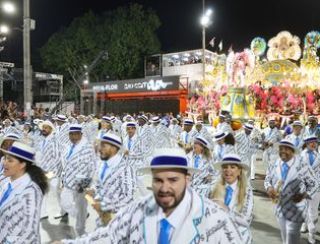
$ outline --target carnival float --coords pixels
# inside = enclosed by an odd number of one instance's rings
[[[229,111],[234,119],[243,120],[251,118],[261,118],[271,114],[276,114],[283,117],[292,115],[293,110],[302,114],[320,114],[320,67],[319,58],[316,53],[320,47],[320,32],[316,31],[312,31],[306,34],[302,44],[300,38],[287,31],[282,31],[268,41],[261,37],[257,37],[252,40],[250,47],[240,52],[235,52],[230,49],[227,54],[216,54],[213,60],[213,70],[206,74],[206,79],[200,83],[199,92],[189,100],[189,111],[196,114],[205,114],[215,118],[217,112],[223,110]]]

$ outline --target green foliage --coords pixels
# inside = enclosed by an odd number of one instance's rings
[[[108,52],[108,60],[101,60],[90,74],[90,82],[101,81],[105,80],[106,75],[112,79],[124,79],[144,76],[143,71],[144,56],[160,52],[160,43],[155,33],[160,26],[160,21],[158,17],[152,10],[143,8],[143,6],[137,4],[133,4],[128,7],[121,7],[113,11],[106,12],[101,15],[96,15],[91,11],[80,17],[74,19],[68,27],[63,29],[52,35],[44,46],[39,50],[44,68],[49,72],[53,72],[63,74],[67,83],[71,78],[68,70],[77,71],[78,74],[82,73],[84,64],[89,65],[95,58],[102,49]]]

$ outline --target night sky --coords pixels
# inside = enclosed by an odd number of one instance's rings
[[[96,13],[100,13],[106,11],[135,2],[151,8],[158,14],[162,24],[157,34],[161,42],[163,52],[179,51],[201,48],[201,30],[199,19],[202,12],[202,0],[144,0],[136,1],[114,0],[31,0],[31,17],[37,21],[36,30],[32,32],[32,49],[34,66],[39,67],[40,61],[37,54],[39,48],[46,43],[51,34],[57,31],[63,26],[68,26],[74,17],[80,16],[91,9]],[[250,45],[250,41],[256,36],[261,36],[268,39],[282,30],[288,30],[302,39],[309,30],[320,30],[320,0],[269,0],[265,1],[239,0],[206,0],[206,6],[212,8],[214,12],[211,25],[207,30],[207,44],[212,37],[216,37],[216,45],[223,39],[224,51],[232,45],[235,50],[240,50]],[[4,52],[0,53],[2,61],[13,61],[18,66],[22,66],[22,33],[14,30],[7,39]],[[22,0],[10,0],[17,3],[19,10],[16,16],[7,16],[0,14],[1,21],[17,27],[22,25]]]

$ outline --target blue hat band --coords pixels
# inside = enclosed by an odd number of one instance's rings
[[[215,139],[220,139],[224,137],[226,135],[224,133],[216,136],[215,135]]]
[[[285,142],[287,141],[283,142],[279,142],[281,143],[278,145],[282,146],[285,146],[293,148],[295,148],[293,144],[289,142]]]
[[[173,166],[182,167],[187,167],[188,165],[188,164],[186,159],[181,157],[167,156],[158,156],[160,157],[155,157],[151,162],[151,166],[162,166],[175,167]]]
[[[306,139],[303,141],[307,143],[312,142],[317,142],[318,141],[317,137],[314,137]]]
[[[70,127],[69,131],[72,132],[80,132],[83,130],[81,128],[77,127]]]
[[[9,149],[9,153],[10,152],[18,156],[19,155],[24,158],[29,159],[31,161],[35,160],[34,159],[34,154],[32,153],[27,152],[16,147],[12,147]]]
[[[193,122],[186,121],[185,123],[184,121],[184,125],[193,125]]]
[[[242,161],[237,158],[233,157],[225,157],[225,159],[224,157],[222,161],[224,162],[225,161],[232,161],[230,162],[234,161],[236,163],[242,163],[240,162]]]
[[[145,121],[146,122],[148,122],[148,118],[144,116],[140,116],[139,119],[141,119]]]
[[[136,127],[136,124],[132,123],[127,123],[127,125],[125,126],[130,127]]]
[[[201,142],[200,143],[205,145],[206,147],[207,145],[207,143],[203,140],[200,138],[196,138],[195,141]]]
[[[120,147],[122,146],[122,143],[112,138],[105,136],[102,137],[103,141],[108,142],[112,143],[110,144],[115,144]]]

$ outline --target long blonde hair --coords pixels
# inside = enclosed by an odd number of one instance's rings
[[[247,180],[246,171],[242,168],[239,176],[237,185],[239,190],[238,192],[237,203],[237,210],[240,212],[244,206],[247,190]],[[213,190],[210,194],[209,198],[213,200],[217,200],[216,199],[224,201],[225,195],[225,185],[226,183],[221,173],[221,179],[218,181]]]

